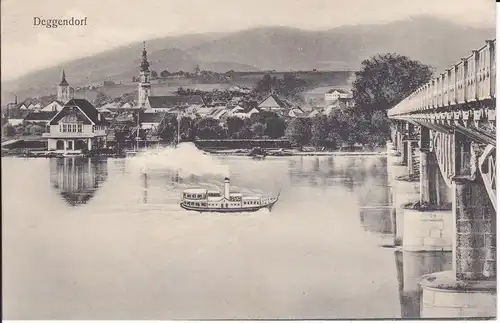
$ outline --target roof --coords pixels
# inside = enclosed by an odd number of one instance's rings
[[[25,120],[29,121],[32,120],[37,120],[50,121],[57,113],[57,111],[41,111],[37,112],[30,112],[25,118]]]
[[[46,104],[45,107],[49,105],[54,103],[58,103],[59,105],[64,106],[64,103],[61,101],[57,100],[53,100],[51,101],[49,102],[51,103]]]
[[[148,98],[149,104],[152,109],[168,109],[180,106],[200,105],[204,105],[203,98],[199,95],[192,95],[190,96],[149,96]]]
[[[66,115],[62,112],[71,107],[77,107],[95,124],[104,124],[102,125],[108,124],[107,120],[103,117],[99,119],[100,112],[88,101],[84,99],[72,99],[64,105],[63,109],[55,116],[51,123],[52,124],[56,124],[56,122]]]
[[[191,189],[186,189],[185,188],[184,193],[195,194],[202,194],[207,193],[207,189],[195,188],[189,188]]]
[[[256,107],[252,106],[247,106],[241,111],[239,112],[244,113],[248,113],[252,111],[254,108],[257,112],[258,111],[260,110]]]
[[[159,112],[147,113],[141,112],[140,115],[140,119],[141,123],[160,123],[166,114],[166,112]]]
[[[336,91],[340,93],[347,94],[351,94],[351,92],[347,90],[338,88],[335,88],[330,90],[326,93],[332,93]]]
[[[69,86],[69,85],[66,79],[65,72],[63,69],[62,75],[62,79],[59,85],[60,86]]]
[[[6,114],[6,118],[9,119],[24,119],[29,113],[29,112],[25,110],[15,109],[10,109],[10,110],[5,112]]]
[[[258,105],[258,107],[262,107],[279,108],[284,108],[288,105],[285,103],[276,96],[276,95],[273,94],[269,96],[263,101]]]

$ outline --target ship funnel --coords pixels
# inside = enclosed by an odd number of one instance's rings
[[[225,177],[224,182],[224,197],[227,199],[229,199],[230,191],[230,181],[229,177]]]

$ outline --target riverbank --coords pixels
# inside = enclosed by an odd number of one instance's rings
[[[326,151],[311,152],[307,152],[294,151],[281,154],[275,154],[271,153],[265,156],[274,157],[301,156],[363,156],[367,155],[372,156],[383,156],[388,154],[385,152],[368,152],[358,151],[352,152],[332,151],[324,152]],[[206,152],[212,155],[231,156],[246,156],[251,157],[248,153],[244,152],[224,151],[208,151]]]

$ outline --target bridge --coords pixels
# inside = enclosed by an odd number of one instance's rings
[[[496,79],[495,50],[496,40],[487,40],[483,47],[476,50],[419,88],[395,106],[388,110],[388,117],[392,120],[391,139],[388,143],[388,170],[393,202],[394,243],[404,252],[452,252],[452,271],[424,273],[419,280],[422,296],[421,317],[496,317],[496,203]]]

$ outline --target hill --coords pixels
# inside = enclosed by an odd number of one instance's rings
[[[192,71],[198,63],[202,69],[224,72],[229,70],[249,71],[275,70],[280,71],[317,69],[338,71],[357,70],[362,60],[378,53],[396,52],[433,66],[440,71],[484,44],[484,40],[495,38],[495,28],[473,28],[425,16],[417,16],[410,19],[385,24],[345,26],[323,31],[309,31],[286,27],[264,27],[229,33],[211,33],[160,38],[147,41],[148,53],[153,69],[159,72],[163,70],[175,71],[179,70]],[[24,95],[54,92],[62,67],[66,69],[68,80],[74,87],[92,83],[101,83],[105,80],[122,81],[130,82],[131,78],[138,74],[142,43],[135,43],[105,52],[100,54],[72,61],[26,75],[16,80],[2,83],[2,102],[13,97],[13,93],[17,93],[21,99]]]

